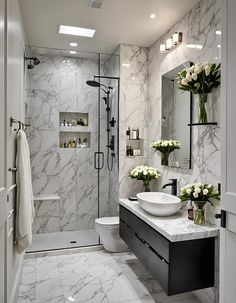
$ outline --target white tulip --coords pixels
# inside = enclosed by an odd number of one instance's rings
[[[199,74],[201,72],[201,68],[200,67],[196,67],[194,70],[195,75],[196,74]]]
[[[186,191],[186,192],[189,196],[192,192],[192,191],[189,187]]]
[[[209,65],[208,64],[205,68],[205,72],[206,76],[210,76],[209,75],[211,71],[211,66]]]
[[[198,187],[195,188],[195,193],[197,193],[197,194],[201,192],[201,189]]]
[[[190,74],[186,74],[186,78],[188,81],[192,81],[192,78]]]
[[[194,192],[193,195],[195,198],[198,198],[198,194]]]
[[[192,74],[192,79],[196,81],[197,79],[197,74],[195,73]]]
[[[203,191],[203,195],[207,195],[209,191],[207,190],[209,189],[204,189]]]
[[[187,79],[182,79],[181,82],[182,85],[188,85],[188,83]]]

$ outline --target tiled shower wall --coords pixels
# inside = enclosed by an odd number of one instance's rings
[[[60,196],[60,200],[50,201],[35,201],[36,217],[33,226],[34,233],[90,229],[94,229],[94,219],[98,217],[98,177],[97,172],[94,168],[94,152],[97,151],[98,133],[98,90],[86,85],[86,80],[93,79],[93,76],[98,74],[98,60],[75,58],[47,55],[39,55],[35,53],[42,62],[30,72],[30,78],[27,84],[27,104],[26,116],[31,124],[28,135],[31,157],[32,174],[34,195],[39,196],[51,194],[56,194]],[[59,111],[65,112],[84,112],[89,113],[89,127],[91,131],[91,145],[89,149],[59,149]],[[100,206],[99,210],[100,216],[109,215],[109,189],[108,174],[105,167],[100,173]],[[105,137],[105,113],[102,107],[101,112],[101,138]]]

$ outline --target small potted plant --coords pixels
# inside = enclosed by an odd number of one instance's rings
[[[160,177],[161,173],[156,168],[147,166],[137,166],[137,167],[133,169],[129,172],[129,176],[130,178],[139,180],[143,181],[143,187],[145,192],[149,192],[150,190],[150,181],[154,179],[158,179]]]
[[[220,85],[220,80],[221,76],[220,72],[221,64],[218,65],[206,62],[208,63],[201,64],[203,63],[197,63],[197,64],[185,69],[178,73],[179,77],[179,86],[178,88],[182,90],[191,92],[199,97],[199,116],[198,123],[208,123],[206,107],[205,106],[207,102],[209,93],[211,93],[212,90]]]
[[[151,147],[161,152],[161,165],[163,165],[168,166],[169,160],[169,154],[176,149],[180,149],[180,147],[181,143],[179,141],[175,140],[159,140],[151,143]]]
[[[210,199],[215,199],[220,200],[220,198],[219,194],[216,190],[213,185],[207,183],[201,184],[203,183],[192,183],[194,184],[189,184],[181,188],[180,196],[178,197],[180,198],[182,202],[187,201],[189,200],[193,202],[195,206],[194,217],[194,223],[200,225],[204,225],[205,223],[205,212],[204,207],[207,202],[211,203],[211,205],[213,205]]]

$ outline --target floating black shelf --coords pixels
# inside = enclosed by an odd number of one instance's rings
[[[217,125],[217,122],[209,122],[205,123],[191,123],[187,125],[190,126],[202,126],[207,125],[205,126],[210,125]]]

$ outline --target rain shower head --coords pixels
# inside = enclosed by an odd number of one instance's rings
[[[36,57],[25,57],[25,60],[30,60],[30,62],[27,66],[28,69],[33,69],[35,65],[39,65],[40,64],[40,60]]]
[[[87,82],[86,80],[86,84],[93,87],[100,87],[100,83],[99,83],[96,81],[92,80],[88,80]]]

